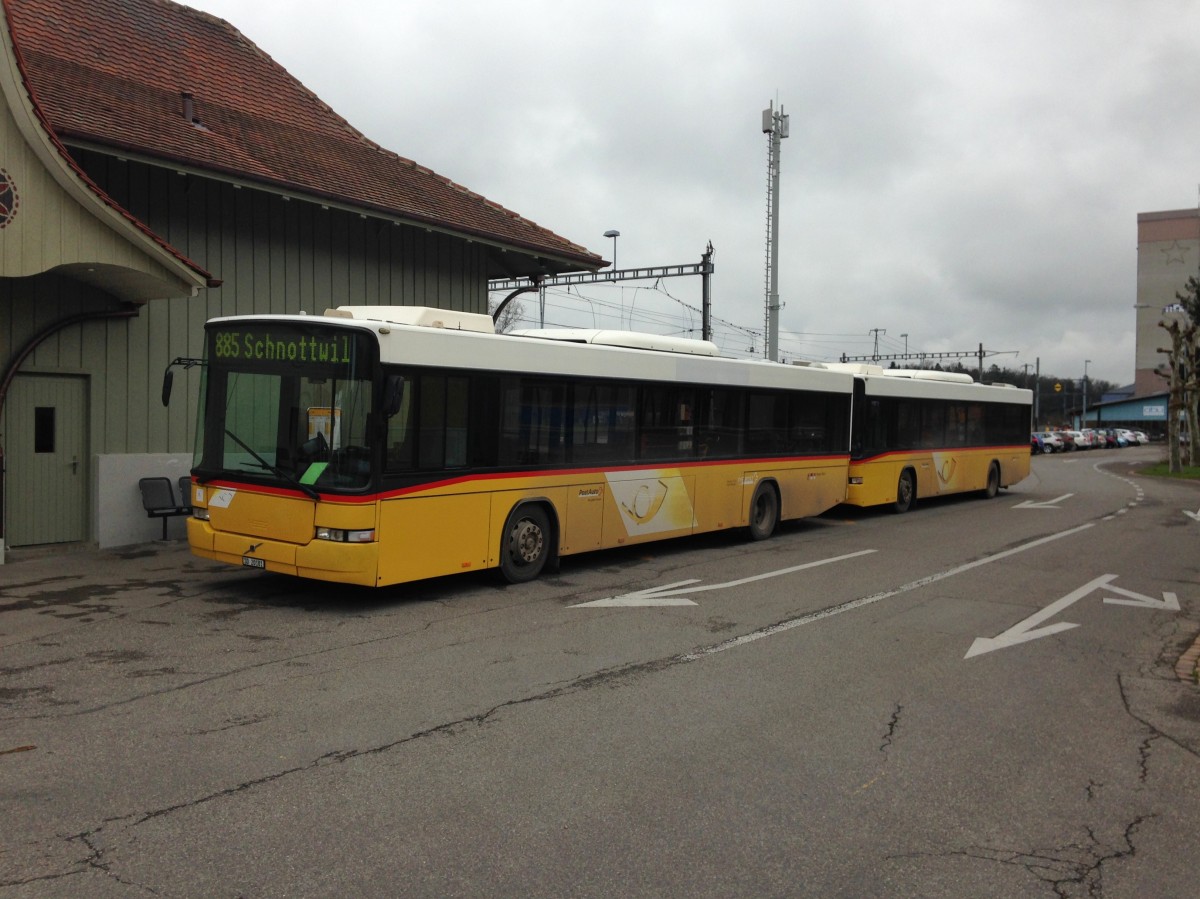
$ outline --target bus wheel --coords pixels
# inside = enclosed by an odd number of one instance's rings
[[[1000,470],[997,462],[992,462],[989,469],[987,483],[984,493],[984,496],[989,499],[996,497],[1000,488]]]
[[[770,537],[775,530],[779,520],[779,498],[773,486],[768,483],[760,483],[757,487],[751,502],[748,529],[751,537],[755,540],[762,540]]]
[[[510,515],[505,527],[500,554],[500,570],[505,580],[511,583],[523,583],[536,579],[545,565],[550,551],[550,526],[545,512],[537,505],[527,505],[515,509]]]
[[[914,476],[912,470],[906,469],[901,474],[897,486],[897,496],[892,508],[895,513],[906,513],[910,508],[916,493]]]

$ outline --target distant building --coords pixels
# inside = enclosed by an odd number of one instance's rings
[[[1162,394],[1168,389],[1168,379],[1158,372],[1167,360],[1166,354],[1158,351],[1170,348],[1170,338],[1159,322],[1186,318],[1175,295],[1183,290],[1188,278],[1200,275],[1200,209],[1138,214],[1138,264],[1137,273],[1134,396],[1141,397]]]
[[[199,381],[197,369],[180,373],[170,409],[160,402],[161,375],[171,359],[201,354],[203,322],[222,313],[315,312],[342,304],[423,305],[485,313],[488,279],[597,270],[605,261],[592,252],[367,139],[226,21],[166,0],[2,0],[0,19],[0,473],[0,562],[5,547],[83,541],[109,546],[155,539],[162,526],[143,514],[136,481],[143,475],[184,476],[190,467]]]

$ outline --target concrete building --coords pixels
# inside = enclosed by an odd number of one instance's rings
[[[1138,238],[1134,397],[1145,397],[1166,393],[1169,381],[1157,371],[1166,361],[1166,355],[1158,350],[1170,348],[1170,338],[1158,322],[1186,318],[1175,296],[1183,290],[1188,278],[1200,275],[1200,209],[1143,213],[1137,216]]]
[[[222,313],[320,312],[338,304],[423,305],[484,313],[489,279],[595,270],[606,263],[598,255],[367,139],[227,22],[167,0],[4,0],[0,37],[0,537],[0,562],[5,548],[81,541],[111,546],[156,539],[162,526],[142,512],[136,480],[143,475],[185,475],[190,465],[199,380],[196,371],[180,372],[169,409],[160,400],[161,373],[173,359],[200,355],[203,322]]]

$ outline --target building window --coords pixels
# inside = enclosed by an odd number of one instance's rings
[[[56,432],[55,423],[56,407],[34,407],[34,453],[54,453]]]

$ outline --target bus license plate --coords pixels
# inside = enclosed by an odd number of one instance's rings
[[[265,569],[265,559],[257,558],[246,556],[242,556],[242,563],[244,567],[248,567],[261,569]]]

